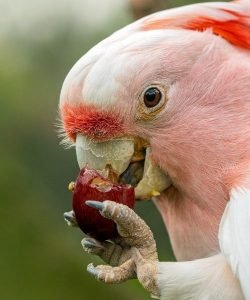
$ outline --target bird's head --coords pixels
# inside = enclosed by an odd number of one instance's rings
[[[77,159],[80,167],[87,165],[91,168],[102,170],[112,175],[116,180],[129,181],[135,185],[137,198],[150,198],[158,195],[172,185],[185,190],[183,183],[193,192],[201,182],[205,183],[204,176],[213,178],[218,169],[218,161],[223,165],[224,160],[223,148],[216,143],[225,129],[227,120],[222,121],[223,110],[228,103],[219,100],[222,92],[226,100],[232,91],[234,95],[239,88],[237,80],[229,84],[236,71],[231,71],[221,66],[235,53],[234,47],[208,30],[204,33],[183,28],[175,28],[157,21],[161,18],[160,12],[154,22],[155,17],[145,18],[117,32],[94,47],[77,62],[66,78],[61,92],[60,109],[63,127],[67,137],[76,147]],[[221,79],[226,83],[221,86]],[[229,138],[224,135],[225,141]]]
[[[112,172],[122,179],[137,184],[142,178],[143,166],[147,166],[148,170],[144,169],[144,179],[136,190],[138,198],[149,198],[153,195],[161,192],[171,184],[164,166],[159,169],[159,162],[153,161],[156,154],[152,148],[152,140],[158,138],[160,134],[164,134],[165,128],[170,126],[170,116],[167,109],[171,105],[173,89],[177,82],[188,73],[202,47],[194,41],[192,34],[188,37],[181,31],[177,32],[173,30],[141,31],[133,31],[127,30],[116,33],[93,48],[79,60],[69,73],[64,83],[61,95],[60,108],[64,129],[68,138],[75,144],[79,166],[83,167],[86,163],[89,167],[101,170],[111,166]],[[152,183],[146,188],[150,176],[156,176]],[[163,136],[158,142],[164,147],[166,140]],[[138,178],[134,178],[134,171]]]

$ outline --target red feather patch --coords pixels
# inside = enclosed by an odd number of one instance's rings
[[[146,19],[142,25],[141,29],[144,30],[171,29],[187,29],[201,31],[211,28],[214,34],[218,35],[225,39],[229,42],[237,46],[244,47],[242,48],[250,49],[250,16],[240,14],[237,12],[229,10],[221,9],[221,11],[224,11],[228,14],[232,14],[232,20],[220,21],[216,20],[211,17],[211,18],[203,16],[191,16],[183,14],[181,17],[180,15],[175,19]]]
[[[111,138],[118,135],[122,133],[122,125],[119,117],[112,112],[98,111],[96,107],[87,105],[80,105],[72,106],[74,105],[65,104],[61,110],[63,125],[65,131],[71,139],[75,140],[77,133],[81,133],[92,138],[101,140]]]
[[[250,18],[244,17],[239,15],[237,20],[221,22],[206,18],[198,18],[193,20],[183,25],[183,28],[188,29],[203,31],[209,28],[213,28],[213,33],[218,35],[222,37],[231,43],[238,46],[245,48],[250,49],[250,25],[249,27]]]

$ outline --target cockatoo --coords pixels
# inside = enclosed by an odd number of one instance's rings
[[[177,262],[159,262],[153,235],[146,223],[132,210],[123,205],[108,200],[103,202],[89,201],[88,205],[99,210],[102,215],[115,221],[120,235],[119,240],[102,242],[87,237],[82,241],[83,247],[87,252],[100,256],[108,264],[99,266],[89,265],[87,270],[98,280],[109,283],[117,283],[136,277],[153,296],[162,299],[250,299],[250,0],[196,4],[159,12],[143,18],[116,32],[95,46],[78,61],[66,77],[62,88],[60,100],[60,111],[64,132],[76,147],[78,164],[81,168],[86,165],[97,170],[104,170],[108,165],[119,181],[124,175],[133,178],[133,166],[139,162],[143,165],[143,174],[136,182],[135,192],[137,199],[152,199],[159,210],[166,225]],[[66,217],[70,223],[75,224],[74,213],[70,212]]]

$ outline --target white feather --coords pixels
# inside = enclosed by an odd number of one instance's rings
[[[232,190],[230,200],[227,206],[222,219],[220,227],[219,236],[220,245],[221,249],[230,265],[234,273],[239,280],[244,294],[246,299],[250,299],[250,190],[242,188],[237,188]]]
[[[174,299],[183,300],[244,300],[238,280],[236,280],[225,258],[222,254],[219,254],[211,257],[197,260],[184,262],[160,263],[159,264],[158,286],[161,294],[161,300],[170,300]]]

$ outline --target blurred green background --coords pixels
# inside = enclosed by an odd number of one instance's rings
[[[106,285],[97,282],[86,273],[86,265],[91,262],[100,263],[99,260],[84,253],[80,244],[84,234],[78,230],[67,227],[62,217],[63,212],[71,209],[71,196],[67,189],[68,182],[75,179],[78,170],[74,150],[65,150],[59,144],[55,125],[57,116],[57,107],[61,86],[67,73],[77,59],[91,47],[117,29],[133,21],[132,10],[127,1],[105,0],[57,0],[53,1],[43,0],[0,0],[0,92],[1,106],[0,110],[1,134],[0,176],[1,198],[0,218],[1,222],[0,235],[1,239],[0,256],[0,287],[1,299],[39,300],[94,299],[150,299],[149,295],[142,289],[136,280],[120,285]],[[156,238],[161,260],[173,260],[173,256],[170,248],[165,229],[158,213],[151,202],[138,204],[137,211],[151,227]],[[181,5],[184,1],[161,1],[166,8]]]

